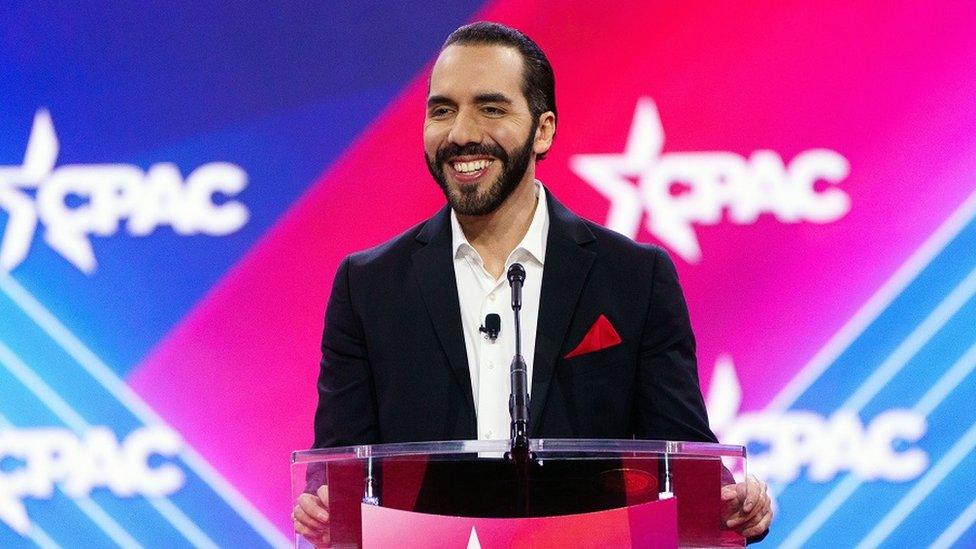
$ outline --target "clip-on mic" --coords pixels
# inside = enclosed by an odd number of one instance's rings
[[[500,316],[495,313],[491,313],[486,316],[483,325],[479,328],[479,332],[486,333],[485,337],[493,344],[496,340],[500,331],[501,325]]]

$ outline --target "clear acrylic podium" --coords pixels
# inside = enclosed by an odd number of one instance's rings
[[[506,440],[384,444],[293,452],[291,473],[293,498],[328,485],[331,547],[521,547],[569,546],[574,547],[743,547],[746,539],[724,526],[721,486],[743,480],[746,473],[746,452],[742,446],[670,441],[537,439],[531,441],[532,459],[521,465],[505,458],[510,442]],[[313,547],[302,536],[296,536],[296,547]]]

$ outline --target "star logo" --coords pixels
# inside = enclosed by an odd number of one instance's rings
[[[705,401],[710,426],[723,443],[749,447],[748,471],[770,482],[791,483],[802,477],[807,481],[815,483],[831,483],[838,475],[852,474],[862,481],[904,482],[918,478],[929,469],[930,457],[922,446],[914,445],[929,431],[926,416],[914,409],[890,408],[881,411],[869,421],[864,421],[856,412],[840,409],[827,416],[808,410],[779,410],[745,411],[740,409],[743,393],[736,367],[730,354],[722,354],[716,360]],[[740,474],[743,463],[735,463],[733,473]]]
[[[221,236],[236,232],[248,221],[249,213],[245,205],[232,199],[247,186],[247,175],[241,167],[225,162],[211,162],[196,168],[184,179],[175,164],[167,162],[156,163],[145,171],[130,164],[56,165],[60,145],[50,113],[41,108],[35,115],[21,165],[0,166],[0,209],[7,217],[0,245],[0,271],[9,272],[25,260],[39,228],[43,227],[43,238],[47,245],[84,273],[93,274],[97,263],[90,236],[113,236],[123,225],[130,236],[146,236],[161,226],[169,226],[179,235],[203,234]],[[215,195],[221,195],[225,200],[214,201]]]
[[[77,500],[89,499],[93,491],[102,491],[120,498],[138,496],[155,497],[167,496],[181,489],[185,483],[185,474],[179,466],[171,461],[182,451],[182,440],[176,432],[161,426],[148,426],[136,428],[120,440],[108,426],[93,426],[77,432],[69,428],[48,427],[30,428],[5,428],[0,431],[0,461],[10,460],[20,464],[0,474],[0,522],[23,536],[30,535],[32,524],[24,500],[52,500],[56,488],[67,497]]]
[[[467,549],[481,549],[480,540],[476,531],[475,527],[472,527],[467,545]]]
[[[826,149],[810,149],[799,154],[787,166],[777,152],[770,150],[756,150],[748,159],[731,152],[679,152],[663,153],[664,133],[656,105],[650,98],[643,97],[637,103],[623,154],[579,154],[570,158],[570,168],[611,202],[605,226],[632,238],[636,238],[644,215],[646,230],[687,262],[698,263],[702,254],[694,225],[715,225],[724,219],[737,224],[753,224],[761,213],[770,213],[783,223],[809,222],[826,223],[841,219],[850,210],[850,199],[843,190],[831,186],[844,180],[850,172],[849,161],[837,152]],[[818,181],[830,184],[824,191],[813,187]]]
[[[41,110],[36,113],[25,152],[22,166],[0,166],[0,208],[6,211],[8,215],[6,226],[0,245],[0,269],[8,271],[20,263],[26,257],[38,223],[38,216],[31,198],[18,190],[17,186],[36,189],[40,181],[52,171],[58,154],[59,144],[49,113],[45,110]],[[82,246],[81,255],[91,251]],[[84,263],[88,256],[78,259]]]

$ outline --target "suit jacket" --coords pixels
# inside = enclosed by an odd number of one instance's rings
[[[530,404],[530,436],[550,438],[627,438],[716,441],[709,427],[698,380],[693,337],[686,308],[672,262],[661,248],[643,245],[574,215],[546,192],[550,221],[540,303]],[[475,413],[454,273],[449,206],[434,216],[381,246],[346,257],[337,271],[326,315],[315,422],[315,447],[396,442],[471,439],[477,438]],[[623,341],[616,346],[566,359],[601,314],[607,316]]]

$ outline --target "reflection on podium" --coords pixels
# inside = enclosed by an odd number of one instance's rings
[[[530,547],[549,546],[582,547],[744,547],[745,539],[722,524],[721,486],[743,479],[745,468],[745,449],[740,446],[684,442],[621,440],[542,440],[531,441],[531,458],[525,465],[500,457],[508,451],[509,441],[459,441],[373,445],[294,452],[292,468],[293,497],[328,485],[330,538],[333,547],[482,547]],[[296,537],[297,547],[312,547],[303,537]]]

